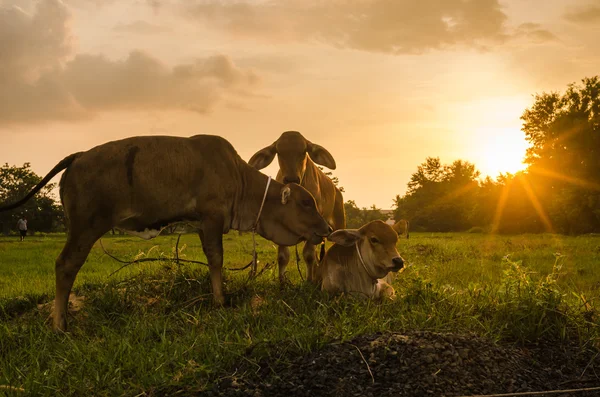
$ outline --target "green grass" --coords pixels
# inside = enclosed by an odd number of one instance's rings
[[[413,329],[475,333],[498,340],[525,344],[542,339],[554,341],[571,340],[600,345],[598,302],[600,294],[600,238],[545,235],[492,236],[484,234],[445,234],[413,233],[410,240],[401,240],[397,247],[410,266],[393,281],[399,299],[377,303],[345,296],[329,296],[300,281],[293,257],[288,269],[292,284],[279,288],[276,267],[265,270],[258,279],[247,282],[246,273],[226,272],[227,306],[219,308],[212,307],[208,274],[202,265],[177,265],[167,260],[130,266],[109,277],[121,265],[104,255],[97,244],[78,276],[74,292],[86,298],[82,309],[71,316],[69,334],[55,334],[49,329],[47,308],[36,306],[53,300],[54,261],[63,245],[64,236],[33,237],[22,243],[13,238],[0,238],[0,385],[12,385],[38,395],[163,395],[181,389],[191,392],[207,389],[214,379],[237,370],[237,377],[253,369],[260,360],[276,363],[291,354],[307,353],[333,340],[347,340],[364,333]],[[106,236],[104,248],[121,258],[131,259],[141,252],[150,256],[172,255],[177,237],[165,236],[147,242],[136,238]],[[250,261],[252,245],[250,236],[224,235],[226,267],[240,267]],[[205,260],[196,235],[184,235],[179,245],[186,259]],[[276,249],[271,243],[258,238],[260,263],[275,262]]]

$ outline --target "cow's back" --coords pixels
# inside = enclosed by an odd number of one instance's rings
[[[154,222],[173,221],[192,215],[213,211],[226,210],[236,195],[239,176],[238,167],[241,160],[230,143],[221,137],[205,135],[199,135],[189,138],[162,136],[152,136],[134,137],[106,143],[81,154],[68,169],[61,182],[61,195],[67,210],[80,213],[86,211],[98,216],[111,216],[116,222],[129,219],[132,226]]]

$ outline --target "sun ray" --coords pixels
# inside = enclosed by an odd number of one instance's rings
[[[434,206],[459,197],[468,192],[476,187],[477,186],[473,183],[469,183],[445,194],[439,198],[434,201],[431,205]]]
[[[493,221],[492,224],[491,234],[497,233],[502,215],[510,192],[510,186],[512,183],[512,181],[507,181],[503,188],[500,196],[497,203]]]
[[[553,171],[536,166],[529,168],[529,172],[533,174],[537,174],[550,177],[554,179],[560,180],[581,187],[600,191],[600,184],[582,179],[566,175]]]
[[[532,188],[525,176],[519,178],[519,179],[529,199],[540,219],[543,223],[545,227],[547,232],[553,233],[554,229],[550,220]]]

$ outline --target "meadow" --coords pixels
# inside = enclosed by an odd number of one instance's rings
[[[543,340],[554,343],[573,342],[600,347],[600,322],[597,310],[600,293],[600,236],[522,235],[500,235],[453,233],[411,233],[411,240],[400,240],[397,248],[409,265],[393,281],[398,297],[393,301],[374,302],[348,296],[329,296],[304,282],[297,268],[294,252],[288,268],[289,283],[280,287],[277,277],[275,245],[258,237],[259,277],[248,281],[248,271],[226,271],[227,306],[218,309],[212,305],[207,268],[199,264],[178,264],[170,259],[174,255],[177,236],[169,235],[146,241],[132,237],[107,235],[101,241],[108,252],[123,259],[154,257],[162,260],[131,265],[119,270],[122,265],[104,254],[98,242],[78,276],[73,290],[78,300],[69,319],[69,333],[53,334],[48,317],[54,290],[54,261],[62,247],[65,235],[32,236],[20,243],[16,237],[0,237],[0,384],[2,393],[48,395],[165,395],[176,391],[199,392],[210,389],[214,381],[235,373],[240,378],[263,362],[284,363],[290,355],[312,352],[330,343],[376,332],[422,330],[475,334],[502,343],[525,345]],[[225,267],[240,268],[252,259],[251,235],[231,232],[224,236]],[[180,258],[205,261],[197,235],[185,234],[179,244]]]

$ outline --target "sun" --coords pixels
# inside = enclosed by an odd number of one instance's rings
[[[523,162],[528,145],[523,133],[517,129],[505,128],[480,128],[476,133],[479,138],[479,143],[476,147],[477,152],[475,164],[484,176],[488,175],[494,178],[501,173],[514,173],[523,170],[527,167]]]

